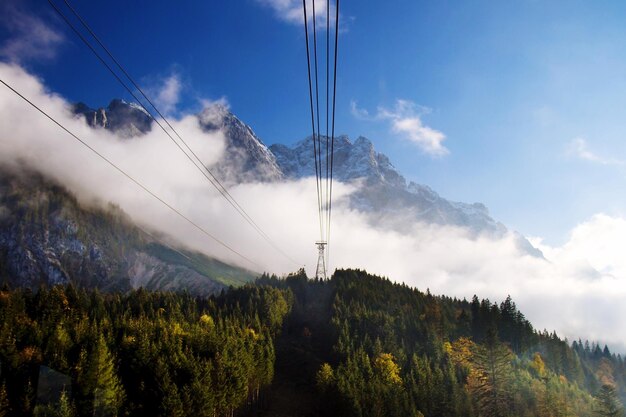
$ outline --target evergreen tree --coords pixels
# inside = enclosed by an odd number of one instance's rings
[[[107,346],[103,335],[100,334],[91,352],[88,356],[83,355],[83,360],[81,365],[82,373],[79,380],[80,387],[86,398],[86,409],[92,410],[89,414],[104,416],[116,416],[122,404],[124,397],[124,391],[116,372],[114,358]]]
[[[623,406],[619,400],[615,387],[609,384],[603,384],[600,390],[596,397],[595,415],[605,417],[624,417],[624,410]]]
[[[65,390],[63,390],[60,397],[58,405],[57,417],[75,417],[75,410]]]
[[[324,392],[333,388],[335,384],[335,377],[333,368],[327,363],[324,363],[317,372],[316,377],[316,383],[319,389],[320,389]]]
[[[483,417],[501,417],[509,415],[511,400],[510,392],[512,376],[512,367],[511,363],[513,356],[509,348],[498,341],[495,328],[491,327],[487,332],[484,345],[476,345],[471,361],[473,370],[470,374],[469,383],[470,390],[474,397]]]

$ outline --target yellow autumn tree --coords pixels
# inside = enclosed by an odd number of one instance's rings
[[[400,376],[400,370],[399,366],[395,363],[393,355],[389,353],[381,353],[375,358],[374,363],[374,368],[381,380],[390,385],[402,385],[402,380]]]
[[[546,376],[546,367],[544,362],[540,354],[541,353],[536,352],[533,357],[533,361],[531,362],[530,367],[534,370],[537,375],[538,376],[542,378]]]
[[[335,384],[335,378],[334,371],[330,364],[324,362],[316,374],[316,383],[319,389],[323,391],[327,390]]]

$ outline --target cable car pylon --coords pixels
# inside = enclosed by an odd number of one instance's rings
[[[316,279],[326,280],[327,276],[326,275],[325,250],[327,242],[323,241],[317,241],[316,244],[319,253],[316,271]]]

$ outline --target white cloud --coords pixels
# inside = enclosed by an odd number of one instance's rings
[[[10,35],[7,39],[0,47],[0,57],[12,62],[25,62],[33,60],[47,60],[54,59],[57,54],[59,46],[64,42],[65,38],[60,32],[54,29],[39,18],[25,13],[16,8],[12,2],[7,2],[0,9],[0,23],[7,31]]]
[[[418,106],[409,100],[397,99],[395,104],[392,109],[383,106],[379,106],[375,115],[371,115],[366,109],[359,108],[357,102],[353,100],[351,102],[351,112],[354,117],[361,120],[384,120],[389,122],[391,131],[409,140],[414,143],[424,152],[432,156],[438,157],[446,155],[450,152],[442,143],[446,138],[445,134],[439,131],[424,125],[421,119],[422,115],[431,111],[427,108]]]
[[[503,300],[509,293],[536,328],[553,330],[572,339],[580,337],[607,343],[613,348],[626,353],[626,329],[621,318],[626,314],[626,262],[622,251],[626,243],[626,219],[597,216],[575,228],[569,241],[561,247],[538,246],[544,251],[545,259],[531,256],[521,250],[513,233],[498,239],[486,236],[472,237],[468,230],[415,223],[406,225],[405,233],[400,233],[368,227],[367,217],[361,213],[342,211],[333,223],[333,265],[357,267],[424,289],[428,287],[434,293],[469,298],[474,294],[496,301]]]
[[[622,165],[625,163],[620,160],[609,158],[605,158],[596,154],[589,149],[587,142],[584,138],[579,138],[574,139],[569,143],[567,153],[576,157],[583,160],[604,165]]]
[[[545,259],[531,256],[521,250],[513,233],[502,237],[476,236],[462,228],[407,222],[403,233],[373,225],[367,214],[349,208],[345,197],[358,186],[337,183],[334,195],[330,267],[358,267],[436,293],[469,298],[474,294],[497,301],[511,294],[521,309],[537,328],[555,329],[565,337],[598,340],[622,351],[626,349],[626,329],[623,323],[626,311],[626,259],[622,253],[626,243],[626,218],[598,215],[575,227],[567,243],[558,247],[546,246],[538,238],[534,242],[545,253]],[[186,160],[158,129],[133,140],[122,140],[102,129],[94,130],[68,112],[69,104],[61,98],[50,94],[39,81],[16,66],[0,64],[0,76],[74,132],[206,229],[261,265],[262,269],[278,273],[293,271],[296,267],[269,246],[239,216]],[[0,156],[2,166],[16,166],[16,160],[38,170],[62,183],[86,202],[100,201],[117,203],[134,219],[146,227],[175,237],[186,245],[230,262],[243,264],[241,260],[210,240],[159,204],[78,144],[73,139],[0,85]],[[317,253],[314,243],[319,232],[316,226],[316,185],[313,179],[268,184],[246,184],[230,187],[230,192],[264,231],[296,260],[306,262],[308,272],[313,274]],[[207,133],[200,130],[195,116],[184,116],[170,121],[209,167],[221,159],[224,149],[224,138],[220,132]]]
[[[623,255],[623,250],[626,239],[626,218],[614,217],[601,213],[595,215],[587,221],[578,225],[572,230],[568,242],[563,246],[554,248],[544,245],[541,241],[537,241],[536,245],[549,259],[553,259],[562,264],[578,265],[582,268],[591,267],[602,275],[626,278],[626,259]]]
[[[371,120],[373,119],[368,110],[358,107],[358,103],[354,100],[351,100],[350,105],[351,114],[356,118],[360,120]]]
[[[158,87],[154,90],[155,103],[159,109],[164,114],[172,114],[176,109],[176,107],[180,100],[180,96],[183,86],[179,73],[173,73],[161,80]]]
[[[303,6],[301,0],[255,0],[259,3],[272,9],[277,17],[282,20],[289,23],[301,25],[304,21]],[[326,1],[317,0],[315,3],[315,8],[316,24],[319,29],[326,27]],[[307,14],[308,18],[311,19],[313,11],[313,0],[306,0]],[[335,8],[332,4],[329,11],[332,18],[335,14]],[[331,18],[331,28],[334,23]]]

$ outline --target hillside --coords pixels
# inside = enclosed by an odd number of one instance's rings
[[[469,302],[425,293],[358,270],[340,270],[328,281],[310,280],[301,272],[282,279],[265,275],[256,282],[211,298],[131,290],[128,294],[88,292],[70,286],[32,292],[19,289],[0,291],[0,407],[10,407],[15,415],[48,415],[56,407],[78,410],[78,415],[229,416],[508,416],[618,416],[609,409],[619,404],[618,395],[624,396],[626,373],[623,359],[598,346],[576,341],[571,345],[548,332],[536,332],[510,299],[498,304],[476,298]],[[46,382],[44,393],[37,385]]]
[[[227,265],[199,253],[175,248],[168,241],[134,224],[119,208],[112,206],[104,208],[97,204],[90,205],[79,201],[62,187],[32,171],[27,171],[17,174],[3,169],[0,173],[0,280],[10,284],[36,288],[43,284],[51,285],[72,283],[76,285],[110,291],[123,291],[140,287],[156,290],[188,290],[198,294],[208,294],[219,291],[230,285],[240,285],[255,278],[251,272]]]

